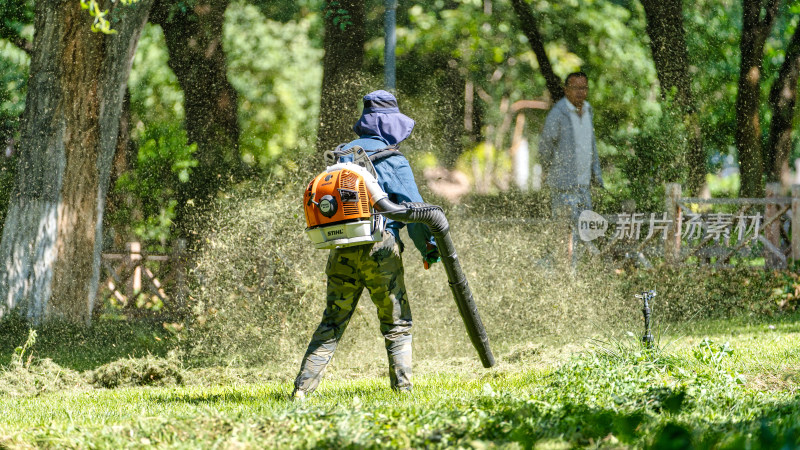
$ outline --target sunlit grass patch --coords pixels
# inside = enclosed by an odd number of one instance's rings
[[[47,393],[37,397],[0,397],[0,437],[6,445],[71,446],[224,446],[304,448],[315,447],[473,447],[483,445],[537,447],[647,446],[673,432],[684,433],[689,443],[700,448],[734,442],[749,442],[756,448],[766,448],[764,442],[789,442],[792,417],[800,421],[800,406],[796,405],[792,387],[736,381],[730,374],[755,367],[757,349],[782,331],[766,334],[758,324],[737,333],[738,340],[729,342],[730,352],[716,350],[717,360],[695,355],[699,341],[719,342],[722,335],[689,334],[675,342],[664,358],[656,360],[636,356],[637,347],[631,343],[632,353],[613,359],[587,346],[558,362],[511,361],[488,371],[477,366],[465,371],[448,371],[446,361],[440,371],[424,371],[414,377],[414,392],[405,395],[391,391],[386,376],[338,373],[324,379],[317,392],[301,403],[290,398],[291,380],[258,381],[254,371],[248,381],[219,383],[197,376],[198,384],[167,387],[145,387]],[[791,339],[778,340],[781,350],[763,355],[764,362],[784,359],[783,350],[797,344]],[[698,321],[698,328],[708,330],[720,329],[717,324]],[[525,349],[507,355],[527,354]]]

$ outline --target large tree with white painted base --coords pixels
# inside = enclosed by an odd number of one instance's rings
[[[78,323],[89,323],[99,280],[102,225],[102,219],[112,160],[116,146],[124,91],[140,32],[146,22],[153,0],[140,0],[130,5],[115,4],[106,17],[114,19],[115,34],[92,32],[93,19],[76,0],[36,1],[35,8],[35,32],[27,94],[19,147],[20,160],[0,243],[0,317],[17,307],[34,323],[55,319]]]

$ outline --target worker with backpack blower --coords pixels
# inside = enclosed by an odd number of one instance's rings
[[[312,337],[294,384],[293,398],[303,399],[316,389],[343,333],[354,312],[362,291],[366,287],[376,307],[388,357],[391,388],[396,391],[405,392],[411,390],[412,318],[404,281],[404,270],[401,255],[405,246],[400,239],[400,229],[407,225],[409,236],[422,256],[425,267],[440,260],[438,249],[429,226],[419,223],[409,223],[387,220],[380,242],[331,249],[326,266],[327,285],[326,305],[321,322]],[[359,138],[337,148],[333,153],[334,162],[351,162],[353,150],[361,148],[369,155],[380,186],[394,203],[423,202],[408,161],[398,150],[398,145],[412,133],[415,122],[400,112],[396,98],[388,91],[378,90],[363,96],[363,113],[353,128]]]

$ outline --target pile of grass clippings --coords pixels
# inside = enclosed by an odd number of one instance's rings
[[[141,386],[156,386],[179,385],[183,384],[184,374],[180,363],[176,357],[160,358],[149,355],[145,357],[121,359],[101,366],[91,372],[91,382],[94,386],[104,388],[111,388]]]
[[[30,359],[24,363],[15,362],[0,372],[0,396],[36,396],[41,394],[69,389],[85,389],[89,387],[83,376],[78,372],[68,368],[62,367],[48,358],[42,359]]]
[[[86,383],[77,371],[62,367],[48,358],[35,358],[31,350],[37,340],[37,330],[29,329],[26,341],[21,345],[15,348],[8,366],[0,370],[0,396],[6,395],[11,396],[34,396],[49,392],[57,391],[69,388],[86,388]]]
[[[542,345],[529,342],[511,350],[503,359],[505,361],[511,363],[531,363],[541,359],[542,358],[541,354],[543,349]]]
[[[93,371],[82,373],[59,365],[48,358],[40,359],[32,358],[23,364],[13,363],[0,372],[0,396],[25,397],[66,390],[87,389],[92,387],[105,388],[112,388],[138,386],[157,386],[180,385],[184,383],[184,372],[178,360],[174,358],[162,358],[149,356],[141,358],[133,358],[121,359],[104,365]]]

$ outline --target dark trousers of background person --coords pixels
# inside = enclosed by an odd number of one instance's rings
[[[580,242],[578,232],[578,219],[582,211],[592,209],[591,194],[589,185],[578,185],[565,189],[551,188],[551,202],[552,218],[556,225],[559,245],[563,239],[564,247],[564,253],[557,251],[564,255],[571,268],[575,268],[577,264],[577,246]]]

